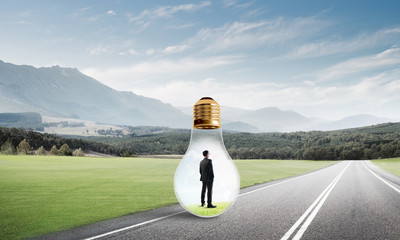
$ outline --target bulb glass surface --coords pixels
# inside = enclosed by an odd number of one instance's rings
[[[240,178],[236,167],[225,148],[222,137],[222,132],[220,128],[215,129],[192,129],[191,140],[186,153],[177,168],[174,179],[174,187],[176,196],[183,207],[188,211],[195,215],[202,217],[212,217],[217,216],[227,211],[234,203],[239,193],[240,185]],[[214,178],[212,194],[212,204],[218,206],[214,209],[207,209],[207,193],[205,198],[206,203],[204,207],[201,207],[201,195],[202,183],[200,180],[200,174],[199,169],[200,163],[204,158],[202,154],[203,150],[209,150],[214,172]]]

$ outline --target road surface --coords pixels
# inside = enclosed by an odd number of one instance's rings
[[[396,239],[400,239],[400,179],[379,169],[368,161],[344,161],[326,168],[307,174],[242,189],[239,197],[234,206],[226,213],[216,218],[204,219],[192,215],[186,212],[178,204],[146,212],[134,214],[40,237],[40,239]]]

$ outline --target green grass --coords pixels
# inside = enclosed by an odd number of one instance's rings
[[[18,239],[31,237],[132,213],[151,209],[176,203],[173,187],[173,178],[175,170],[180,160],[174,159],[107,158],[75,157],[36,156],[10,156],[0,155],[0,239]],[[241,187],[272,180],[300,174],[326,166],[335,162],[298,161],[282,160],[235,160],[241,176]]]
[[[388,159],[372,160],[371,162],[375,164],[384,170],[388,172],[390,172],[398,176],[400,176],[400,158],[395,158],[393,159]]]
[[[211,216],[215,216],[220,214],[226,210],[231,204],[231,202],[216,202],[212,204],[216,206],[216,208],[207,208],[207,204],[203,207],[199,204],[195,204],[187,206],[186,206],[188,210],[196,215],[207,217]]]

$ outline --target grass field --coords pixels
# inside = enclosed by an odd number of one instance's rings
[[[29,156],[10,156],[0,155],[0,239],[18,239],[31,237],[132,213],[151,209],[176,203],[173,187],[173,175],[180,160],[174,159],[107,158],[81,157]],[[304,173],[333,164],[335,162],[315,161],[263,160],[235,160],[240,174],[242,187]]]
[[[398,176],[400,176],[400,158],[396,158],[394,159],[386,159],[372,160],[371,162],[375,164],[384,170],[388,172],[390,172]]]

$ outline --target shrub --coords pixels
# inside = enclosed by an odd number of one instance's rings
[[[124,151],[121,155],[121,157],[136,157],[136,154],[133,153],[129,150]]]
[[[26,155],[30,154],[32,149],[31,148],[31,147],[28,142],[27,142],[26,139],[22,140],[19,144],[17,148],[17,153],[20,155]]]
[[[42,146],[36,151],[36,155],[46,155],[47,154],[43,146]]]
[[[11,142],[12,141],[7,140],[1,147],[1,153],[8,155],[12,155],[16,154],[16,150],[14,146]]]
[[[54,155],[58,155],[58,150],[56,146],[57,145],[53,145],[50,151],[51,154]]]
[[[72,151],[68,145],[69,144],[64,143],[66,144],[63,144],[60,148],[58,152],[58,155],[63,156],[72,156]]]
[[[73,156],[84,156],[84,154],[82,148],[78,148],[80,149],[76,149],[73,153]]]

